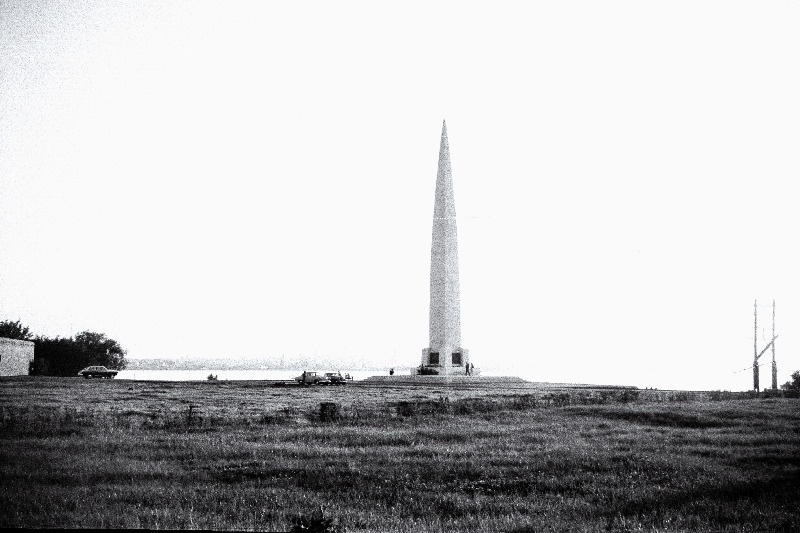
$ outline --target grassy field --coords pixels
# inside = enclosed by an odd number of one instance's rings
[[[311,519],[321,508],[334,527],[349,531],[800,531],[800,400],[618,389],[544,388],[530,384],[397,387],[359,383],[346,386],[304,389],[267,387],[257,382],[145,382],[67,378],[1,378],[0,383],[0,527],[68,527],[195,528],[288,531],[300,516]],[[336,403],[338,421],[320,421],[320,403]]]

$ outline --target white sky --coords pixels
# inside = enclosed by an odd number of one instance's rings
[[[132,357],[332,355],[390,365],[416,365],[427,342],[431,224],[441,122],[447,119],[459,229],[463,343],[477,367],[495,365],[542,380],[703,389],[749,389],[753,356],[753,300],[777,307],[779,383],[800,367],[800,301],[797,190],[800,164],[800,3],[750,1],[444,3],[308,2],[34,2],[0,0],[0,319],[19,319],[38,334],[68,336],[88,328],[118,340]],[[771,334],[771,308],[759,312],[760,350]],[[769,351],[760,384],[770,386]]]

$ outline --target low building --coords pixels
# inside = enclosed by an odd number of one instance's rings
[[[0,376],[5,376],[30,375],[30,366],[34,359],[34,342],[0,337]]]

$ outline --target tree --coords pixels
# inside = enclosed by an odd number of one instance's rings
[[[794,371],[791,376],[792,380],[786,383],[781,386],[782,389],[788,391],[800,391],[800,371]]]
[[[28,341],[33,340],[33,336],[30,332],[28,327],[22,326],[19,320],[15,321],[6,320],[1,322],[0,323],[0,337],[4,337],[12,339],[22,340],[26,340]]]
[[[104,334],[93,332],[87,330],[78,334],[73,338],[55,338],[39,337],[35,338],[35,358],[32,372],[39,375],[74,376],[82,369],[88,366],[101,365],[114,369],[121,370],[125,368],[126,364],[125,358],[126,352],[117,341],[109,338]]]
[[[38,375],[65,376],[74,375],[86,365],[82,365],[83,361],[75,348],[74,340],[70,338],[52,338],[37,336],[35,340],[34,362],[31,374]]]
[[[126,353],[122,348],[118,342],[105,336],[105,334],[93,332],[87,330],[80,333],[75,337],[74,341],[78,346],[82,353],[98,361],[97,363],[91,363],[109,367],[114,369],[123,370],[126,365],[125,357]]]

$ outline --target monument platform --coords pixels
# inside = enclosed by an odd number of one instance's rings
[[[454,375],[411,375],[371,376],[359,382],[361,383],[379,385],[451,385],[456,384],[460,386],[463,385],[486,386],[495,385],[526,384],[531,383],[516,376],[476,376]]]
[[[580,390],[609,390],[638,389],[634,386],[580,383],[542,382],[528,381],[516,376],[482,376],[448,375],[375,375],[365,379],[352,382],[351,386],[402,387],[426,386],[441,387],[453,386],[459,388],[479,388],[498,389],[502,388],[519,390],[523,389],[542,392],[558,392]]]

